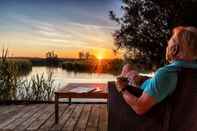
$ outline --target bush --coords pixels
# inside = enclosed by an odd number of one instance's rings
[[[89,62],[85,61],[77,61],[73,62],[66,62],[62,63],[62,68],[68,70],[68,71],[83,72],[91,72],[92,70],[91,69],[93,68],[91,64]]]
[[[62,68],[67,70],[69,71],[82,72],[86,72],[103,73],[109,73],[116,74],[120,73],[120,71],[123,65],[123,60],[119,59],[116,59],[112,60],[99,60],[89,61],[91,60],[87,61],[88,60],[84,61],[79,60],[81,61],[68,62],[64,62],[62,65]]]

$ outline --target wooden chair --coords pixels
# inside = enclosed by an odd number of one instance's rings
[[[197,70],[184,68],[179,70],[178,75],[178,82],[176,90],[173,93],[160,103],[156,105],[148,112],[144,115],[140,116],[135,113],[132,108],[128,106],[124,100],[118,93],[115,87],[115,82],[109,82],[108,85],[109,89],[108,108],[108,131],[197,131]]]

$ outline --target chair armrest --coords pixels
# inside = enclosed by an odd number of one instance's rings
[[[140,116],[135,113],[129,105],[127,105],[127,104],[122,97],[118,92],[115,86],[115,82],[108,82],[108,93],[109,91],[108,100],[108,131],[144,131],[148,129],[149,131],[153,131],[158,130],[162,131],[163,128],[161,123],[163,123],[164,122],[160,120],[160,121],[158,120],[160,116],[154,116],[154,114],[152,115],[151,113],[143,116]]]

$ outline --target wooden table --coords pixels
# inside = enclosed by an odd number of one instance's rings
[[[103,99],[108,97],[107,88],[107,84],[101,83],[69,83],[69,84],[59,90],[55,91],[55,123],[58,123],[59,119],[59,108],[58,104],[59,102],[59,98],[68,98],[69,100],[69,104],[71,104],[71,98],[90,98]],[[85,93],[78,93],[70,92],[71,89],[76,88],[82,87],[95,88],[95,90]]]

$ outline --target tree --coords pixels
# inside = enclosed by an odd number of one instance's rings
[[[89,52],[88,51],[84,52],[80,51],[78,54],[79,59],[89,60],[90,59],[95,59],[95,56]]]
[[[126,50],[125,56],[131,58],[139,60],[149,64],[151,63],[156,64],[160,64],[164,63],[165,57],[165,48],[171,32],[170,32],[172,28],[178,25],[188,25],[197,26],[197,14],[191,12],[197,12],[197,4],[196,0],[122,0],[122,4],[121,8],[123,13],[123,15],[119,17],[116,16],[113,11],[110,11],[110,18],[115,21],[120,25],[120,29],[115,31],[113,35],[115,40],[115,44],[118,50],[122,48]]]
[[[46,61],[48,65],[53,66],[57,66],[59,63],[58,55],[53,51],[50,51],[46,53]]]
[[[85,58],[88,59],[90,59],[90,55],[92,55],[88,52],[85,53]]]
[[[80,59],[84,59],[84,53],[80,51],[78,54],[79,58]]]

